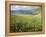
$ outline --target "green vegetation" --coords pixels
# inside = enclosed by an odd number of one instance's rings
[[[18,14],[14,14],[16,15],[11,15],[11,23],[10,28],[10,32],[38,32],[42,31],[41,18],[41,16],[39,15],[26,15],[22,14],[24,15]]]

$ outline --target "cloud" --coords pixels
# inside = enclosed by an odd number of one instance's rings
[[[23,6],[15,5],[11,5],[11,10],[30,10],[38,8],[41,8],[38,6]]]

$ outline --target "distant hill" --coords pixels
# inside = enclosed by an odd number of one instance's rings
[[[35,14],[37,13],[33,14],[33,11],[29,10],[15,10],[17,11],[13,10],[12,9],[11,14],[28,14],[37,15]]]

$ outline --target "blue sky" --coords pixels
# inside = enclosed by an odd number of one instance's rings
[[[37,8],[41,8],[38,6],[23,6],[15,5],[11,5],[11,10],[31,10]]]

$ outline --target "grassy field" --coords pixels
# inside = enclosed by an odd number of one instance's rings
[[[11,15],[11,23],[10,28],[10,32],[38,32],[42,31],[41,18],[41,16],[39,15],[32,15],[20,14],[14,14],[16,15]]]

